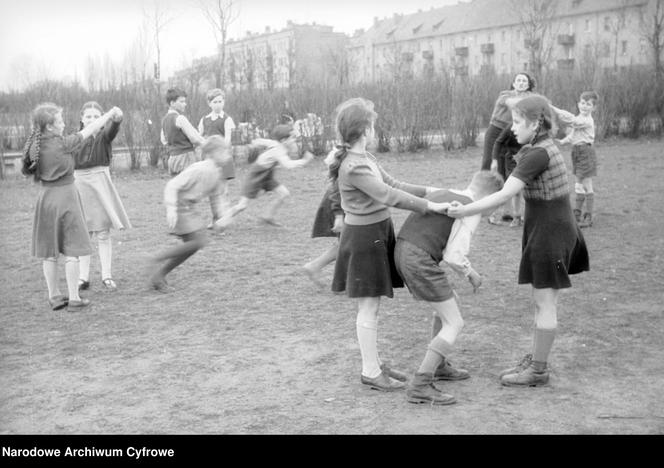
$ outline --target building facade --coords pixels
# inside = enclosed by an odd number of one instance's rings
[[[588,63],[617,68],[650,63],[652,58],[644,33],[644,16],[652,0],[473,0],[465,3],[382,19],[374,18],[373,26],[366,31],[357,31],[351,39],[348,49],[349,79],[351,83],[372,82],[399,77],[420,77],[442,72],[448,72],[457,75],[475,75],[489,72],[504,73],[515,73],[522,70],[541,71],[547,69],[574,69]]]
[[[225,86],[227,90],[250,89],[266,89],[289,88],[306,86],[311,83],[337,85],[343,83],[347,76],[346,59],[346,49],[349,38],[345,34],[334,32],[331,26],[312,24],[296,24],[289,22],[286,28],[272,32],[268,26],[263,33],[247,33],[245,37],[227,41],[225,49]],[[190,68],[178,71],[172,79],[175,83],[194,82],[201,88],[209,88],[215,85],[215,71],[219,69],[219,61],[217,56],[195,59]]]

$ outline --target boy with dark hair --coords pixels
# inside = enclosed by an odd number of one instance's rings
[[[169,110],[162,120],[161,125],[161,142],[166,146],[168,154],[168,167],[169,173],[173,176],[178,174],[191,164],[200,160],[200,158],[195,150],[195,146],[200,146],[204,141],[204,139],[183,114],[186,108],[187,103],[186,101],[187,95],[184,91],[177,88],[169,88],[166,94],[166,102],[169,106]]]

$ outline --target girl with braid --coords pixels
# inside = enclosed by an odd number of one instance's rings
[[[361,383],[373,389],[388,392],[404,389],[408,375],[390,368],[381,362],[377,349],[377,322],[381,296],[393,297],[393,288],[405,286],[397,272],[394,260],[395,234],[389,210],[390,206],[421,213],[434,212],[442,213],[448,204],[429,201],[422,197],[438,189],[408,184],[395,179],[382,169],[374,156],[367,151],[367,147],[375,143],[374,123],[377,117],[372,102],[361,98],[354,98],[343,103],[337,108],[336,124],[337,138],[341,143],[329,168],[332,183],[337,183],[344,215],[344,226],[341,232],[332,288],[334,292],[346,292],[349,297],[357,299],[358,309],[356,321],[356,329],[362,360]]]
[[[120,109],[115,107],[74,135],[63,136],[64,124],[61,108],[50,102],[38,105],[33,112],[32,120],[33,128],[24,148],[22,172],[26,175],[33,175],[35,182],[41,182],[41,191],[36,205],[33,228],[32,255],[43,259],[43,272],[47,284],[50,306],[54,311],[67,307],[70,312],[80,310],[90,304],[89,299],[81,299],[78,292],[79,266],[79,257],[91,254],[91,244],[83,213],[80,196],[74,184],[74,154],[86,138],[97,132],[111,119],[121,115]],[[65,255],[65,271],[68,290],[68,297],[60,292],[57,265],[57,259],[60,254]]]
[[[566,167],[562,156],[551,136],[552,116],[548,100],[541,95],[532,95],[516,103],[512,111],[512,129],[519,143],[524,146],[515,157],[517,164],[501,190],[481,200],[464,205],[452,201],[447,215],[457,218],[473,215],[500,205],[522,190],[525,201],[524,229],[522,240],[522,256],[519,269],[518,284],[532,284],[533,298],[536,306],[534,339],[532,353],[527,355],[514,367],[500,373],[501,383],[506,386],[538,386],[547,384],[549,379],[547,363],[557,329],[557,299],[560,290],[571,287],[569,275],[589,270],[588,252],[583,236],[576,222],[569,199],[569,186]]]
[[[109,229],[124,229],[132,227],[120,198],[110,177],[109,167],[112,154],[112,142],[118,133],[123,116],[120,112],[111,119],[110,123],[88,137],[74,154],[75,160],[75,184],[80,193],[85,217],[90,236],[96,235],[100,260],[102,284],[107,291],[114,291],[118,288],[111,274],[112,256],[112,242]],[[91,101],[83,105],[81,111],[81,129],[85,128],[100,118],[103,112],[101,107],[97,102]],[[90,285],[89,279],[91,255],[80,256],[80,270],[79,289],[86,290]]]

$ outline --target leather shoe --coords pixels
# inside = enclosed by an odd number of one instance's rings
[[[387,375],[387,376],[402,382],[406,382],[408,380],[408,376],[404,373],[389,367],[387,364],[382,364],[380,367],[383,374]]]
[[[445,359],[443,361],[436,370],[433,376],[435,381],[443,380],[452,381],[463,380],[467,379],[471,376],[468,371],[464,369],[458,369],[453,367],[450,362]]]
[[[373,378],[366,377],[363,375],[361,375],[361,383],[368,386],[372,389],[385,392],[391,392],[401,390],[405,388],[405,384],[390,377],[381,372],[377,377]]]

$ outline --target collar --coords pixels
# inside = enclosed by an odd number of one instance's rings
[[[472,200],[472,201],[476,201],[474,195],[471,191],[467,189],[461,190],[453,189],[449,189],[450,192],[460,195],[466,196]]]
[[[217,120],[217,119],[225,117],[223,112],[220,114],[215,114],[213,111],[206,116],[208,117],[213,121]]]

